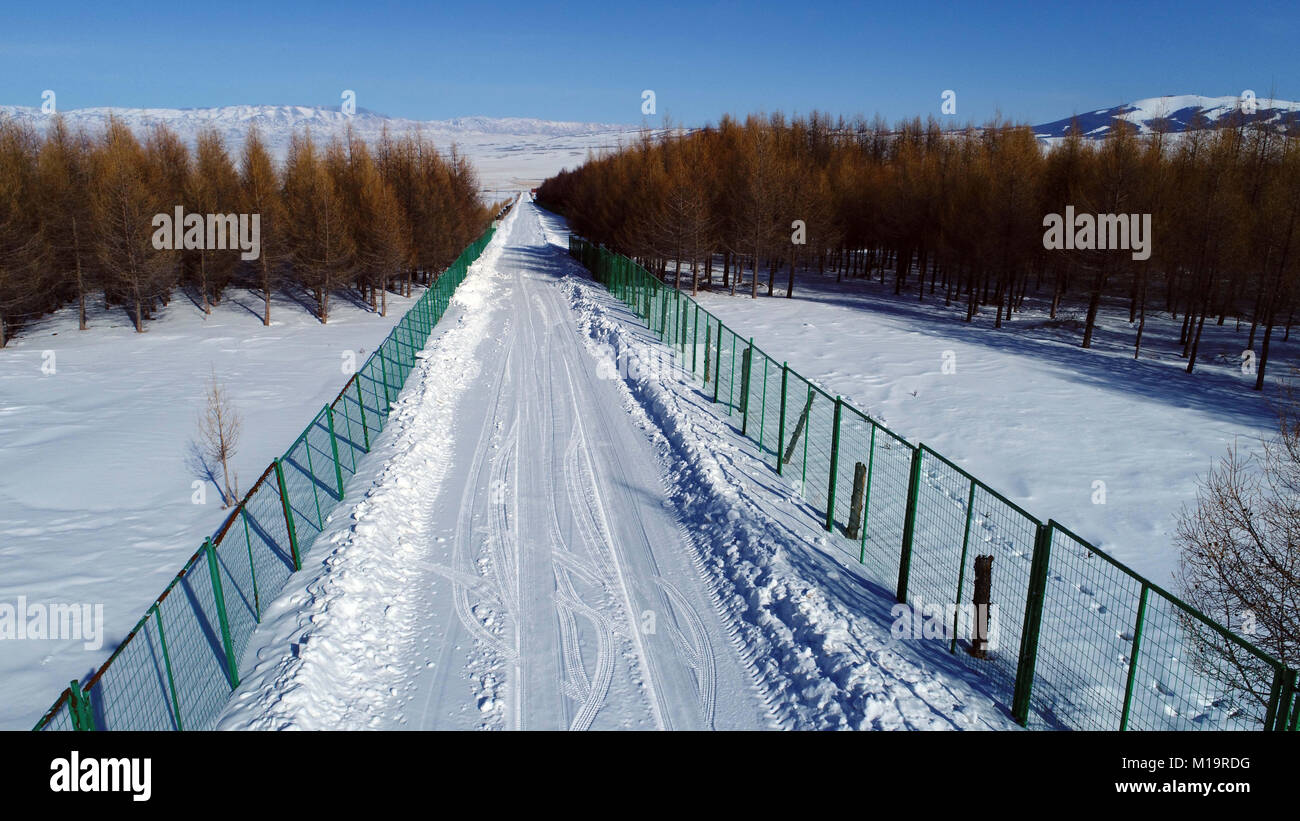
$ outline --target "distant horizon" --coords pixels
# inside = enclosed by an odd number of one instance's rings
[[[560,124],[614,126],[628,129],[665,128],[662,118],[657,122],[646,119],[640,122],[624,121],[560,119],[519,115],[496,115],[475,113],[423,119],[357,106],[355,113],[371,115],[379,118],[427,123],[444,123],[460,120],[478,119],[492,121],[521,120]],[[83,112],[93,110],[133,111],[207,111],[235,108],[301,108],[325,112],[339,112],[341,106],[292,102],[243,102],[212,105],[188,105],[184,106],[99,104],[57,108],[58,113]],[[1056,115],[1049,119],[1036,122],[1007,120],[1014,124],[1036,127],[1144,101],[1183,97],[1196,97],[1206,99],[1225,99],[1238,96],[1234,94],[1183,93],[1150,95]],[[891,118],[877,112],[871,113],[856,111],[852,113],[818,110],[819,114],[850,119],[861,117],[868,119],[880,116],[890,123],[932,116],[956,130],[972,124],[979,126],[981,122],[939,117],[930,111],[904,114]],[[725,117],[742,119],[748,116],[783,113],[791,117],[804,117],[814,112],[784,112],[780,109],[738,112],[728,111],[699,122],[673,122],[670,127],[699,128],[714,125]],[[1258,92],[1259,103],[1283,103],[1300,106],[1300,101],[1279,97],[1270,97]],[[40,102],[34,105],[18,103],[0,103],[0,108],[17,108],[40,112]],[[989,120],[1001,116],[995,113]]]

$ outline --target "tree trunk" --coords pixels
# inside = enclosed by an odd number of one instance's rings
[[[269,267],[265,255],[262,255],[262,281],[264,293],[264,326],[269,326],[271,323],[271,289]]]

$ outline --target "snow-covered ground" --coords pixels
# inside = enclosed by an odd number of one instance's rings
[[[766,280],[760,281],[760,297],[701,291],[698,301],[743,337],[753,337],[758,347],[913,441],[926,443],[1043,520],[1054,518],[1160,585],[1168,586],[1178,558],[1172,543],[1178,510],[1195,499],[1196,482],[1235,441],[1250,449],[1277,424],[1266,397],[1251,390],[1255,377],[1240,368],[1249,326],[1237,331],[1231,318],[1221,328],[1207,321],[1195,374],[1187,375],[1177,342],[1178,325],[1165,314],[1148,316],[1141,359],[1133,361],[1133,334],[1124,305],[1104,308],[1091,350],[1080,349],[1082,308],[1069,307],[1053,322],[1033,300],[1003,329],[994,331],[990,308],[966,325],[963,306],[944,309],[940,293],[918,304],[914,286],[907,295],[893,296],[893,275],[886,286],[807,272],[797,277],[794,299],[784,299],[784,273],[772,298],[765,296]],[[1268,373],[1280,378],[1296,362],[1297,340],[1283,343],[1277,329]]]
[[[216,484],[195,472],[191,450],[210,377],[214,371],[243,417],[243,435],[232,466],[245,490],[347,381],[346,363],[363,363],[413,301],[390,294],[387,318],[337,297],[328,325],[321,325],[304,305],[285,295],[274,300],[271,327],[261,325],[261,294],[233,289],[208,318],[180,291],[144,334],[135,334],[124,311],[92,312],[89,331],[78,332],[75,308],[68,307],[26,329],[0,352],[0,605],[74,603],[104,606],[103,646],[86,649],[82,640],[7,640],[0,643],[0,729],[29,729],[73,678],[81,678],[100,665],[180,567],[225,518]],[[196,481],[205,503],[195,504]]]
[[[359,472],[330,525],[253,637],[241,663],[242,682],[219,725],[225,728],[348,727],[471,728],[1003,728],[1013,726],[983,681],[959,665],[940,642],[892,640],[889,597],[825,548],[825,534],[791,502],[794,492],[775,477],[694,385],[671,368],[621,376],[601,356],[605,344],[657,347],[633,316],[569,258],[563,221],[521,202],[466,279],[377,442],[369,472]]]

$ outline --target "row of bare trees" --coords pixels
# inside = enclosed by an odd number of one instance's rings
[[[181,287],[208,313],[227,287],[237,282],[260,291],[264,299],[263,322],[270,325],[273,291],[284,286],[306,288],[314,297],[320,322],[329,320],[331,293],[351,287],[376,310],[385,314],[390,288],[409,295],[414,282],[430,282],[483,230],[494,209],[479,202],[477,176],[468,161],[453,150],[444,157],[421,134],[387,135],[370,145],[351,134],[321,144],[308,133],[295,135],[282,168],[275,163],[261,134],[251,128],[236,160],[215,130],[200,132],[192,152],[174,131],[158,125],[141,142],[121,120],[111,119],[101,135],[72,130],[57,117],[42,135],[11,119],[0,118],[0,348],[21,325],[72,301],[78,306],[81,329],[87,328],[87,303],[101,295],[106,305],[126,307],[138,331]],[[155,214],[173,214],[177,207],[190,214],[259,214],[261,255],[245,262],[237,250],[160,250],[154,247]]]
[[[895,292],[963,307],[967,322],[988,311],[999,328],[1023,308],[1027,294],[1041,294],[1053,319],[1066,307],[1083,311],[1082,345],[1090,348],[1102,303],[1127,306],[1138,357],[1148,311],[1163,310],[1183,321],[1180,341],[1189,372],[1194,368],[1205,320],[1222,324],[1230,317],[1249,324],[1248,350],[1259,349],[1256,386],[1262,388],[1270,343],[1277,328],[1290,329],[1300,269],[1300,137],[1240,123],[1139,137],[1125,123],[1117,123],[1106,140],[1088,140],[1074,133],[1046,151],[1028,128],[1001,124],[943,132],[937,122],[832,121],[821,114],[788,120],[779,115],[723,120],[716,126],[638,142],[551,178],[539,190],[538,199],[566,213],[575,231],[631,255],[680,288],[684,268],[691,287],[743,288],[774,295],[778,272],[785,272],[785,296],[793,296],[797,266],[848,277],[877,278]],[[1069,204],[1080,214],[1152,214],[1151,256],[1137,260],[1127,251],[1045,249],[1044,216],[1063,213]]]

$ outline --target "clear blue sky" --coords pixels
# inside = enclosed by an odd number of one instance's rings
[[[0,103],[39,106],[42,89],[55,89],[60,110],[94,105],[196,107],[246,103],[339,104],[342,89],[355,89],[359,107],[420,120],[476,115],[640,123],[642,89],[656,90],[657,117],[699,125],[727,112],[772,111],[882,114],[890,119],[938,112],[943,89],[957,91],[958,120],[983,121],[995,114],[1034,124],[1143,97],[1182,93],[1226,95],[1250,88],[1260,96],[1300,99],[1300,2],[1285,2],[941,2],[897,0],[881,3],[817,2],[750,3],[534,2],[389,3],[279,2],[106,2],[6,0],[0,32]]]

